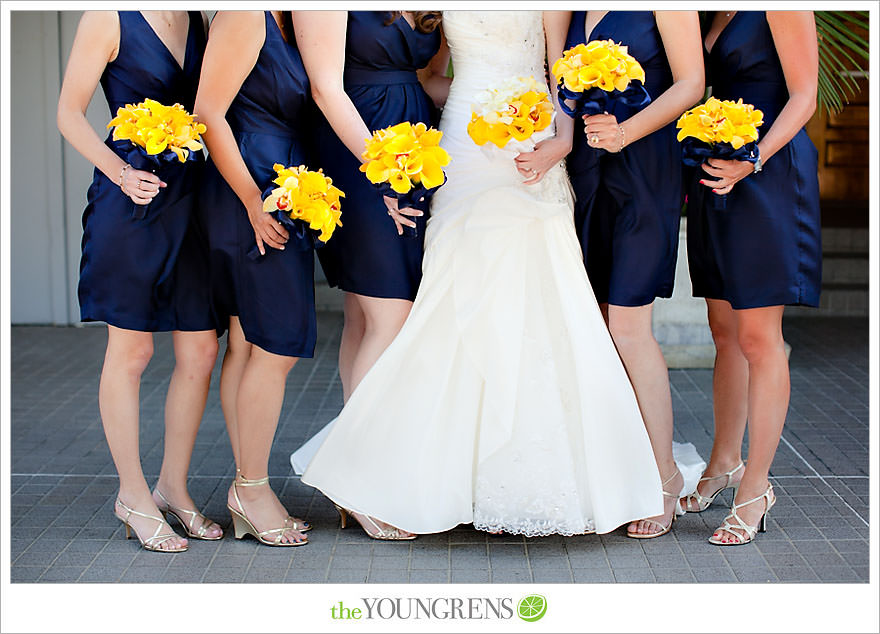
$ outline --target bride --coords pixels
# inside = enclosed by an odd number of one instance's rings
[[[477,529],[534,536],[608,532],[632,520],[664,514],[662,484],[635,396],[589,285],[573,223],[572,195],[561,159],[570,147],[572,121],[562,117],[556,123],[568,131],[554,139],[552,127],[535,136],[539,149],[514,160],[515,152],[487,155],[466,133],[473,97],[490,84],[514,76],[532,76],[543,82],[545,51],[551,61],[561,56],[567,26],[554,16],[536,11],[490,12],[444,11],[442,20],[455,72],[440,124],[442,144],[452,157],[445,184],[434,196],[426,233],[422,283],[404,328],[357,387],[337,419],[291,457],[304,482],[321,490],[339,507],[343,522],[351,511],[373,538],[402,539],[472,523]]]

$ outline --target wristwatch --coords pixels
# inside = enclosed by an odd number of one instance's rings
[[[756,173],[761,172],[763,168],[763,164],[760,155],[759,155],[753,165],[753,173]]]

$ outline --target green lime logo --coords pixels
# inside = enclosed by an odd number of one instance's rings
[[[518,607],[518,615],[523,621],[530,622],[534,622],[539,620],[545,615],[547,608],[547,601],[545,597],[540,595],[529,595],[520,600]]]

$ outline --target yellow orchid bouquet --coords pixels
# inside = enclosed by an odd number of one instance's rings
[[[758,127],[763,124],[763,113],[750,104],[745,104],[741,98],[737,102],[710,97],[706,102],[695,107],[682,114],[676,125],[679,130],[677,138],[680,142],[690,139],[712,146],[719,144],[729,144],[733,150],[738,150],[758,140]]]
[[[551,69],[558,83],[560,109],[570,116],[598,114],[608,110],[610,102],[619,101],[631,107],[640,107],[650,102],[650,96],[644,88],[645,72],[637,60],[628,53],[628,47],[610,40],[593,40],[586,44],[579,44],[565,51],[562,58],[555,61]],[[566,100],[575,101],[574,108],[567,105]]]
[[[178,103],[168,106],[149,98],[138,104],[131,104],[118,108],[116,116],[107,124],[107,128],[113,128],[112,141],[128,153],[123,157],[133,168],[155,173],[159,169],[176,162],[182,163],[198,160],[202,155],[198,152],[202,149],[201,136],[206,130],[206,126],[199,122]],[[134,205],[133,218],[143,219],[149,205]]]
[[[528,149],[533,149],[532,136],[549,127],[553,118],[553,107],[547,92],[532,76],[510,78],[488,88],[478,94],[472,107],[472,116],[467,128],[468,134],[477,145],[483,146],[490,142],[501,150],[512,141],[529,143]]]
[[[278,176],[271,182],[279,187],[271,188],[264,193],[263,211],[271,214],[291,232],[310,246],[317,246],[312,237],[324,244],[331,238],[336,227],[341,225],[341,199],[346,195],[332,184],[332,180],[323,174],[322,170],[314,171],[309,170],[303,165],[296,167],[287,167],[276,163],[272,167]],[[306,229],[312,230],[307,235]]]
[[[181,104],[166,106],[152,99],[147,99],[139,104],[131,104],[118,108],[116,117],[108,123],[107,128],[113,128],[112,140],[116,141],[123,140],[129,141],[148,155],[157,157],[158,161],[175,159],[182,163],[190,158],[190,153],[202,150],[200,135],[206,131],[206,125],[195,121],[194,116],[187,112]]]
[[[370,139],[366,139],[366,148],[362,155],[365,161],[359,169],[384,195],[397,199],[399,207],[412,207],[424,201],[444,184],[446,179],[442,168],[450,163],[450,155],[439,145],[443,133],[423,123],[402,122],[398,124],[375,131]]]
[[[742,98],[735,102],[731,100],[720,100],[711,96],[706,102],[683,113],[675,126],[679,129],[677,140],[682,143],[682,159],[684,164],[696,168],[711,158],[745,161],[755,163],[759,157],[757,141],[759,135],[757,128],[763,124],[763,113],[750,104],[743,103]],[[724,209],[726,200],[726,194],[716,194],[713,200],[716,209]]]

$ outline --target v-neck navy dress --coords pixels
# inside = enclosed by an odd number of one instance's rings
[[[427,214],[416,220],[417,237],[400,237],[381,195],[359,170],[360,162],[341,142],[322,116],[317,132],[318,162],[345,194],[342,207],[342,223],[326,246],[318,249],[318,256],[330,284],[346,291],[372,297],[414,300],[419,285]],[[420,84],[416,72],[427,65],[440,47],[440,28],[430,33],[422,33],[412,28],[403,16],[385,26],[389,13],[382,11],[348,11],[344,79],[345,90],[371,132],[406,121],[435,125],[436,113],[433,103]]]
[[[198,151],[197,160],[165,165],[156,174],[167,184],[149,204],[143,218],[136,218],[134,202],[97,168],[87,195],[88,203],[83,215],[82,253],[78,291],[82,321],[102,321],[117,327],[136,331],[209,330],[215,328],[209,305],[207,258],[206,247],[193,226],[196,192],[204,164],[204,155]],[[117,58],[107,64],[100,81],[113,117],[120,107],[150,98],[167,105],[179,103],[192,112],[206,41],[201,12],[189,11],[189,25],[183,69],[139,11],[120,11],[119,16],[120,37]],[[112,141],[112,131],[105,143],[124,160],[131,146],[129,141]]]
[[[317,331],[314,292],[314,255],[310,239],[297,239],[293,232],[283,251],[266,245],[265,256],[256,251],[255,235],[245,207],[223,178],[209,157],[199,203],[199,221],[208,237],[210,252],[212,300],[220,333],[227,328],[230,316],[238,316],[247,341],[275,354],[297,357],[313,357]],[[309,127],[310,85],[295,40],[286,41],[270,11],[265,11],[265,39],[255,64],[226,113],[226,117],[248,170],[262,192],[275,185],[271,182],[277,175],[272,168],[275,163],[291,166],[305,165],[311,168],[306,140]]]
[[[567,162],[576,198],[575,214],[588,274],[598,302],[622,306],[640,306],[650,304],[658,297],[670,297],[673,289],[681,211],[683,203],[681,153],[676,137],[675,121],[626,146],[617,154],[589,147],[581,120],[575,123],[573,151]],[[645,71],[645,87],[652,99],[656,99],[672,85],[673,78],[653,11],[608,11],[588,35],[590,40],[611,39],[626,46]],[[565,48],[586,42],[585,23],[586,11],[574,11]],[[633,107],[617,102],[609,112],[621,123],[647,106]],[[591,162],[598,162],[597,170]]]
[[[803,127],[787,144],[766,161],[761,172],[750,175],[738,182],[727,196],[726,209],[716,210],[711,203],[712,190],[697,181],[713,178],[698,168],[689,187],[688,220],[688,257],[694,295],[728,301],[735,310],[780,305],[818,306],[821,286],[821,225],[818,178],[818,153]],[[749,102],[763,112],[763,125],[758,128],[759,135],[766,135],[789,98],[786,82],[764,11],[738,11],[720,34],[707,57],[708,81],[716,98]]]

